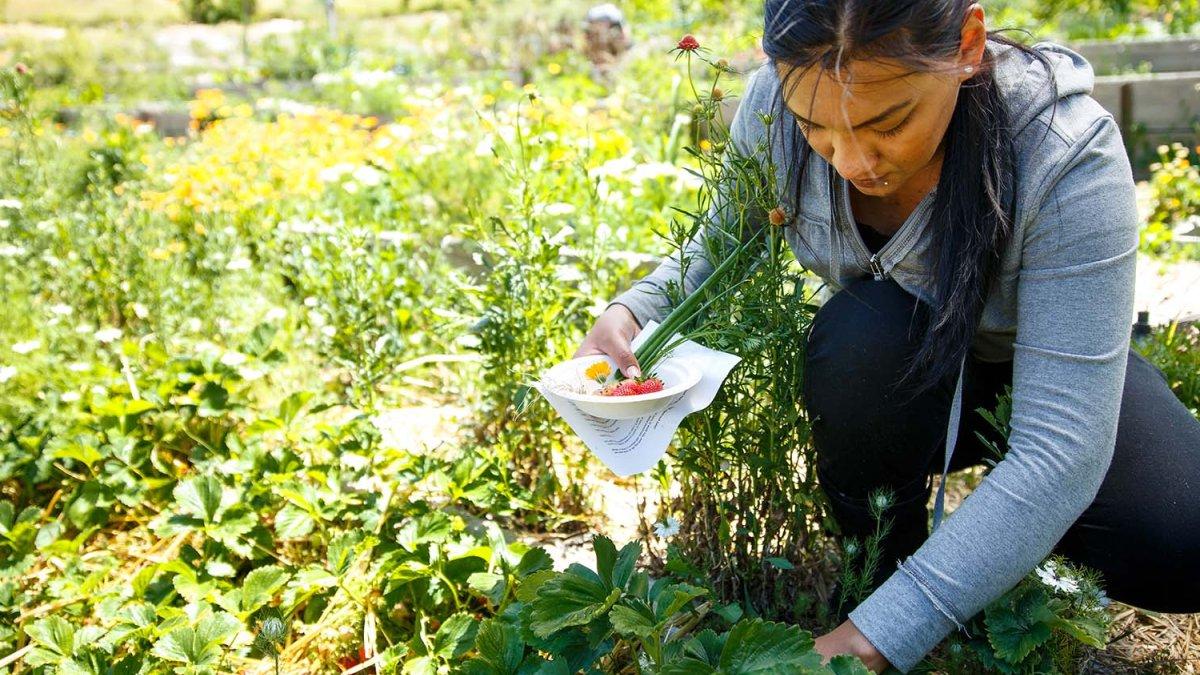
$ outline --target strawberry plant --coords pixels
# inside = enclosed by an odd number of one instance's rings
[[[953,636],[947,648],[941,650],[946,656],[933,661],[950,672],[979,672],[1019,674],[1074,672],[1076,663],[1088,647],[1097,649],[1105,647],[1109,618],[1105,610],[1109,603],[1092,572],[1052,557],[1016,586],[990,605],[967,626],[967,638]]]
[[[756,618],[739,620],[725,633],[709,628],[697,631],[710,609],[707,590],[668,578],[653,579],[635,568],[642,548],[634,542],[618,549],[605,536],[594,537],[595,569],[576,563],[557,573],[539,560],[516,577],[515,601],[480,626],[475,643],[475,654],[464,665],[464,673],[514,674],[540,668],[550,672],[613,672],[635,665],[637,672],[679,675],[683,673],[757,673],[774,672],[864,674],[868,672],[858,660],[840,656],[824,667],[809,634],[797,628]]]

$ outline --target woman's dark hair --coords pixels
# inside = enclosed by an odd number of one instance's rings
[[[920,391],[936,384],[956,369],[970,347],[991,284],[1012,231],[1016,158],[1008,112],[995,81],[991,56],[987,54],[977,73],[960,88],[955,109],[944,137],[943,162],[930,217],[932,228],[931,256],[935,290],[930,316],[920,346],[902,379]],[[814,67],[840,75],[852,60],[891,59],[919,72],[954,69],[970,0],[766,0],[763,48],[772,63],[788,65],[787,80]],[[812,151],[794,123],[789,126],[796,155],[790,167],[788,184],[795,185],[795,207],[800,208],[805,168]],[[1008,45],[1039,60],[1053,75],[1045,55],[990,31],[989,40]],[[787,84],[780,85],[780,108],[785,112]]]

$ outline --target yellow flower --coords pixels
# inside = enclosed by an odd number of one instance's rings
[[[611,368],[606,361],[598,361],[586,369],[585,376],[591,379],[597,379],[607,377],[612,373]]]
[[[562,71],[562,66],[557,63],[550,63],[547,67],[548,72],[552,75],[559,75]]]

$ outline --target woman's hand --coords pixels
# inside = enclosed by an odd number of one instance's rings
[[[868,668],[877,673],[881,673],[889,667],[889,663],[856,627],[851,621],[847,620],[834,630],[816,639],[815,644],[815,650],[827,660],[837,655],[848,654],[857,657],[863,661]]]
[[[627,307],[618,304],[610,307],[598,318],[572,358],[596,354],[603,354],[612,358],[621,372],[628,377],[639,377],[641,374],[630,343],[641,329],[635,317]]]

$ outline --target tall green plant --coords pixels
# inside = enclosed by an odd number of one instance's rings
[[[708,346],[739,355],[744,360],[731,372],[710,407],[684,420],[674,454],[680,495],[670,506],[682,515],[678,551],[681,565],[705,571],[723,601],[745,601],[754,611],[770,616],[792,616],[808,600],[799,582],[825,546],[817,528],[824,517],[808,440],[809,428],[800,400],[805,334],[814,310],[801,271],[786,248],[781,226],[788,218],[776,191],[776,166],[760,158],[770,140],[753,149],[738,148],[718,117],[719,103],[728,95],[716,86],[728,68],[724,61],[709,61],[696,49],[685,50],[696,115],[711,145],[685,148],[698,162],[704,180],[693,211],[681,210],[671,229],[672,247],[682,251],[702,236],[707,254],[714,263],[725,260],[734,245],[754,240],[754,255],[739,256],[735,269],[701,291],[708,308],[693,322],[706,328]],[[692,59],[708,62],[715,76],[702,92],[690,78]],[[684,263],[679,280],[667,292],[675,303],[682,302]],[[749,123],[771,125],[769,114],[743,111],[758,117]]]

